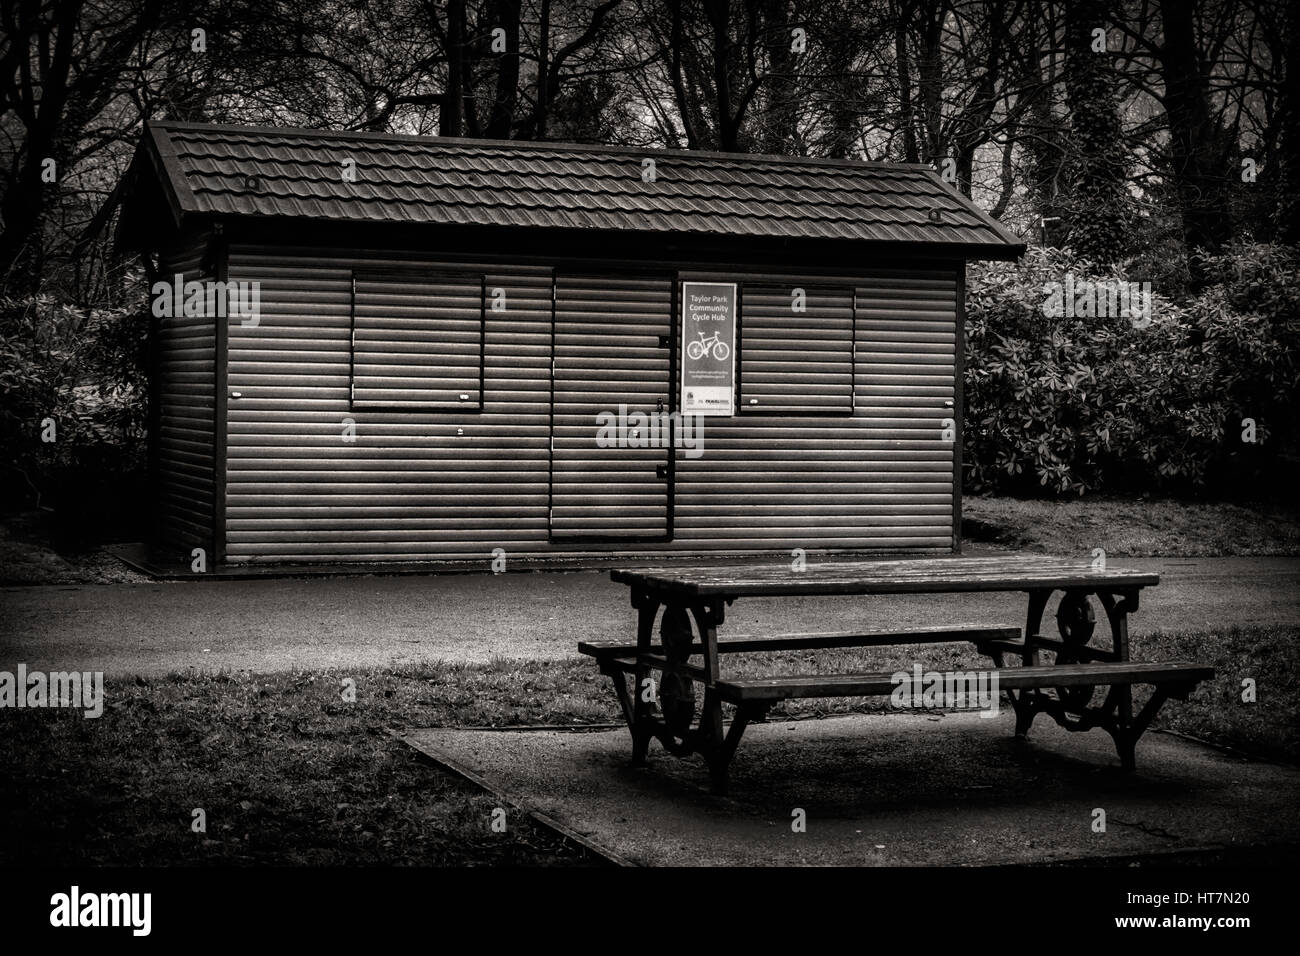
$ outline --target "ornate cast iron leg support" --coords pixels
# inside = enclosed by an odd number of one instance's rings
[[[628,692],[627,681],[627,675],[620,670],[606,666],[602,666],[602,672],[611,679],[625,722],[631,732],[635,723],[635,714],[633,702]]]
[[[698,604],[690,606],[690,611],[695,620],[703,649],[704,666],[710,683],[717,681],[719,674],[717,639],[717,629],[725,622],[725,603],[719,599],[707,604]]]
[[[745,730],[750,722],[762,719],[771,704],[755,702],[739,705],[724,739],[721,733],[722,726],[720,712],[716,726],[717,730],[716,744],[711,744],[705,755],[709,766],[713,794],[726,795],[728,783],[728,769]],[[706,696],[706,714],[708,700],[713,695],[710,691]]]
[[[1029,591],[1029,603],[1024,634],[1024,648],[1022,652],[1022,665],[1033,666],[1040,664],[1040,653],[1033,643],[1033,639],[1039,636],[1044,612],[1053,590],[1047,589]],[[1026,689],[1017,695],[1010,691],[1006,692],[1011,701],[1016,717],[1015,735],[1017,739],[1027,739],[1028,734],[1037,710],[1036,690]],[[999,656],[994,662],[1001,668],[1002,662]]]
[[[634,675],[634,684],[632,690],[632,709],[633,717],[630,729],[633,742],[632,766],[645,766],[650,740],[653,734],[649,702],[645,699],[644,688],[645,681],[649,676],[649,668],[638,663]],[[632,605],[638,610],[638,633],[637,642],[638,654],[647,654],[651,648],[654,624],[660,604],[659,599],[646,593],[633,590],[632,595]]]
[[[1112,636],[1112,647],[1116,661],[1127,662],[1130,658],[1130,647],[1126,615],[1137,610],[1139,605],[1139,591],[1121,592],[1120,600],[1116,601],[1113,594],[1105,592],[1096,593],[1106,612]],[[1129,684],[1118,687],[1112,686],[1106,702],[1107,709],[1114,705],[1117,709],[1119,722],[1126,727],[1133,722],[1131,691]]]
[[[652,668],[639,662],[635,668],[633,685],[629,691],[624,673],[612,667],[605,672],[614,680],[617,695],[633,737],[633,766],[644,766],[650,740],[657,737],[669,752],[680,757],[699,752],[709,767],[713,793],[726,794],[728,768],[748,723],[763,718],[771,705],[765,701],[740,705],[729,727],[723,723],[722,701],[712,687],[719,676],[717,629],[724,621],[726,600],[721,599],[684,607],[670,602],[665,595],[633,591],[632,603],[638,612],[637,657],[648,654],[652,648],[654,627],[660,607],[665,607],[662,634],[666,662],[664,681],[700,679],[699,670],[685,670],[693,643],[682,611],[689,611],[699,631],[704,674],[705,694],[697,726],[691,730],[681,726],[681,720],[693,706],[694,691],[675,684],[673,702],[661,695],[664,717],[656,717],[644,695],[644,684]]]
[[[1154,689],[1151,697],[1135,719],[1126,723],[1116,719],[1114,727],[1107,727],[1115,743],[1123,771],[1130,772],[1135,771],[1135,746],[1165,701],[1170,696],[1186,697],[1192,688],[1179,686],[1174,688],[1159,686]]]
[[[719,600],[704,604],[692,605],[690,609],[700,636],[705,671],[708,679],[698,730],[699,748],[709,766],[713,793],[725,794],[727,783],[727,768],[748,718],[740,711],[734,716],[730,731],[725,736],[721,703],[711,686],[719,677],[719,667],[717,645],[717,628],[725,621],[725,603]]]
[[[694,639],[689,616],[685,608],[677,604],[668,604],[664,609],[661,620],[660,631],[666,666],[661,674],[658,698],[663,720],[664,743],[667,749],[676,754],[689,752],[690,728],[695,716],[696,706],[695,688],[689,665]]]
[[[1058,665],[1085,663],[1089,660],[1086,648],[1093,635],[1095,627],[1095,618],[1089,598],[1090,591],[1074,589],[1066,592],[1059,603],[1056,618],[1061,644],[1054,661]],[[1068,710],[1081,711],[1085,709],[1093,696],[1094,690],[1092,686],[1054,688],[1057,698]]]

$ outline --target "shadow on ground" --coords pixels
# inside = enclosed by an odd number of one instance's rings
[[[431,758],[468,768],[520,803],[535,808],[631,862],[649,865],[952,865],[1041,864],[1121,859],[1159,859],[1175,853],[1214,862],[1251,859],[1264,851],[1294,864],[1300,837],[1300,770],[1238,758],[1174,735],[1150,734],[1140,743],[1138,773],[1120,773],[1109,738],[1100,732],[1075,734],[1037,724],[1030,744],[1014,742],[1009,717],[947,716],[861,716],[757,725],[747,732],[732,771],[730,796],[712,796],[701,760],[675,760],[654,746],[649,769],[629,768],[627,732],[583,733],[432,729],[410,731],[405,740]],[[806,818],[806,832],[794,832],[792,825],[800,809]]]

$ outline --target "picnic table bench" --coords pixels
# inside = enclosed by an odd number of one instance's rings
[[[724,679],[719,659],[726,654],[964,642],[992,661],[992,674],[1014,709],[1016,738],[1025,738],[1037,714],[1046,713],[1069,731],[1103,728],[1113,738],[1123,770],[1135,768],[1135,744],[1167,698],[1185,699],[1200,681],[1213,677],[1213,669],[1186,662],[1154,663],[1129,661],[1128,615],[1138,610],[1141,589],[1159,584],[1158,573],[1100,567],[1084,561],[1018,556],[823,563],[795,571],[788,565],[738,565],[614,570],[611,580],[628,586],[638,616],[637,641],[582,641],[577,649],[595,659],[602,673],[610,677],[631,735],[633,765],[644,765],[652,738],[675,756],[702,755],[708,765],[714,792],[726,793],[728,768],[747,725],[764,718],[774,703],[791,698],[889,696],[898,685],[893,672],[814,674]],[[720,640],[726,607],[742,597],[827,596],[944,593],[954,592],[1023,592],[1029,597],[1025,626],[962,625],[834,634],[805,633]],[[1096,596],[1109,623],[1110,646],[1092,646],[1095,618],[1089,598]],[[1056,614],[1059,637],[1045,637],[1040,628],[1050,597],[1063,591]],[[1153,692],[1139,713],[1134,716],[1131,687],[1151,684]],[[645,691],[652,671],[660,677],[657,696]],[[722,703],[736,708],[729,727],[724,726]],[[697,721],[694,684],[705,690]],[[1100,705],[1091,704],[1098,686],[1108,689]],[[660,619],[659,641],[655,640],[655,620]]]

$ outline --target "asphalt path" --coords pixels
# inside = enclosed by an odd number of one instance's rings
[[[626,588],[610,581],[607,571],[581,571],[191,581],[135,585],[67,585],[0,588],[0,670],[12,670],[21,661],[30,669],[102,671],[108,675],[153,676],[192,669],[271,671],[372,666],[437,659],[478,663],[497,658],[557,659],[574,655],[577,640],[630,638],[636,622]],[[1162,584],[1143,591],[1140,610],[1129,621],[1134,636],[1159,630],[1212,630],[1233,625],[1300,625],[1300,558],[1110,559],[1113,566],[1158,570]],[[723,636],[960,623],[1024,624],[1025,596],[1014,593],[860,597],[739,599],[729,610]]]

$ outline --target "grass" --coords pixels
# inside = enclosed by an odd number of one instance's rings
[[[256,864],[585,865],[599,861],[584,849],[517,814],[508,814],[506,833],[493,833],[489,824],[496,800],[422,762],[411,749],[387,736],[386,727],[433,722],[454,715],[477,721],[483,710],[468,698],[472,687],[505,686],[510,670],[484,669],[475,680],[459,682],[454,668],[435,667],[424,671],[348,672],[357,685],[357,704],[343,702],[339,684],[344,675],[327,672],[257,675],[177,676],[157,681],[118,681],[107,684],[104,716],[86,720],[76,711],[3,711],[0,750],[7,770],[0,785],[0,827],[9,836],[0,845],[0,861],[6,865],[136,865]],[[191,831],[194,808],[206,811],[206,834]],[[549,676],[540,672],[519,687],[545,688]]]
[[[1202,685],[1188,701],[1167,703],[1154,726],[1207,740],[1251,755],[1291,763],[1300,763],[1300,665],[1300,626],[1232,628],[1219,631],[1188,633],[1153,633],[1134,638],[1133,657],[1138,660],[1188,660],[1215,666],[1216,679]],[[1248,678],[1255,682],[1255,703],[1244,703],[1242,681]]]
[[[69,710],[0,710],[0,759],[7,770],[0,782],[0,863],[6,865],[403,864],[458,865],[585,865],[601,862],[587,851],[514,813],[506,833],[493,833],[488,825],[496,800],[429,766],[386,732],[412,726],[586,725],[618,720],[614,699],[590,660],[548,662],[499,661],[486,665],[430,665],[363,671],[317,671],[269,675],[178,675],[161,680],[109,681],[104,716],[91,721]],[[1262,756],[1300,761],[1296,684],[1300,628],[1255,628],[1206,633],[1143,635],[1134,642],[1135,659],[1190,659],[1216,666],[1219,675],[1187,701],[1167,704],[1157,725]],[[928,670],[970,665],[971,657],[953,644],[926,647],[728,657],[728,672],[748,676],[774,672],[904,668],[919,660]],[[773,711],[774,720],[885,710],[884,700],[835,699],[786,702]],[[1258,703],[1240,702],[1240,681],[1248,675],[1258,682]],[[356,681],[356,703],[343,702],[339,684],[346,677]],[[193,808],[206,811],[207,833],[191,831]]]
[[[1062,555],[1085,555],[1100,547],[1109,555],[1141,557],[1266,556],[1300,555],[1300,507],[1295,503],[1234,504],[1153,499],[1078,498],[1059,501],[967,496],[963,500],[963,536],[969,541],[989,543],[1015,549]]]

